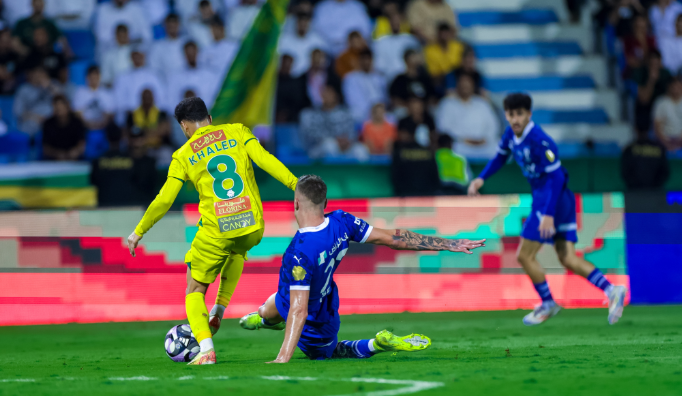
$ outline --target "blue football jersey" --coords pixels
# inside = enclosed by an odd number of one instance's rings
[[[512,129],[508,126],[504,132],[499,147],[499,153],[506,156],[511,154],[516,162],[521,167],[522,171],[534,190],[542,188],[546,182],[543,176],[554,171],[558,171],[567,176],[566,170],[562,167],[559,157],[557,145],[538,125],[531,121],[525,128],[521,137],[516,137]]]
[[[323,223],[316,227],[309,227],[298,230],[283,256],[279,279],[278,292],[278,309],[285,320],[288,313],[291,290],[309,290],[308,315],[306,322],[308,326],[322,328],[326,324],[338,321],[339,298],[337,288],[333,278],[334,273],[348,250],[351,241],[363,243],[368,239],[373,227],[363,220],[341,210],[326,214]]]

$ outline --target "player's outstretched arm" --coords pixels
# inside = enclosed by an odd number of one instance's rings
[[[261,168],[288,188],[292,190],[295,190],[298,179],[292,174],[284,164],[262,147],[259,141],[254,137],[246,142],[245,145],[246,150],[250,158]]]
[[[473,241],[465,239],[449,239],[437,237],[433,237],[420,234],[407,230],[396,229],[392,230],[385,229],[373,228],[366,242],[374,244],[387,246],[395,250],[434,251],[441,251],[462,252],[468,254],[472,254],[471,250],[485,246],[485,239]]]
[[[173,177],[169,177],[157,196],[149,206],[143,217],[134,230],[128,238],[127,243],[130,253],[134,258],[135,254],[135,249],[145,233],[149,231],[155,223],[159,221],[168,211],[179,193],[183,185],[182,181]]]
[[[290,307],[285,330],[285,338],[276,360],[267,363],[287,363],[291,358],[299,341],[308,313],[308,308],[309,290],[290,290]]]

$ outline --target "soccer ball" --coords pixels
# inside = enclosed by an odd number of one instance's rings
[[[175,326],[169,330],[165,338],[165,350],[170,359],[176,362],[190,362],[200,351],[200,347],[188,324],[184,324]]]

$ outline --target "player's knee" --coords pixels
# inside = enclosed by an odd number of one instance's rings
[[[559,255],[559,260],[562,266],[563,266],[568,269],[573,270],[575,269],[578,263],[578,259],[577,256],[568,254],[563,254],[565,255]]]
[[[532,261],[532,259],[531,255],[526,252],[522,251],[518,251],[516,257],[517,261],[520,265],[524,266]]]

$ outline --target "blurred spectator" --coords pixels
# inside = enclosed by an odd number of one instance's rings
[[[454,142],[451,136],[446,134],[442,134],[438,136],[437,144],[438,148],[435,154],[436,164],[437,162],[439,176],[443,192],[450,194],[465,194],[471,177],[471,172],[466,158],[454,152],[452,148]]]
[[[101,85],[100,71],[98,67],[93,65],[88,68],[86,76],[87,85],[78,87],[75,93],[73,101],[74,105],[74,109],[84,122],[88,130],[99,130],[103,129],[112,122],[115,109],[114,97],[112,92]]]
[[[4,0],[0,0],[0,31],[7,29],[10,29],[12,25],[9,20],[8,15],[9,13],[7,8],[5,4],[4,5]]]
[[[142,137],[147,147],[151,149],[152,156],[156,158],[158,165],[162,165],[169,164],[173,153],[170,137],[170,125],[167,113],[159,108],[155,103],[154,95],[151,90],[145,89],[141,95],[141,103],[139,107],[127,114],[126,126],[129,138]]]
[[[75,95],[77,88],[76,84],[71,81],[69,73],[70,73],[69,68],[66,64],[60,69],[59,69],[56,81],[60,91],[66,96],[70,103],[73,103],[73,99]]]
[[[461,74],[457,82],[456,95],[446,97],[442,99],[437,110],[436,121],[438,129],[450,135],[455,141],[454,147],[455,152],[468,158],[487,159],[494,157],[498,149],[497,142],[500,130],[500,126],[498,118],[489,102],[474,94],[474,79],[469,74]]]
[[[12,42],[11,33],[9,29],[0,30],[0,94],[9,94],[13,92],[16,87],[19,64],[19,55],[14,49]]]
[[[323,105],[320,109],[309,108],[302,111],[300,117],[300,138],[310,158],[322,158],[327,156],[348,155],[360,161],[365,161],[370,157],[366,147],[357,141],[352,116],[348,109],[340,105],[337,91],[332,86],[325,86],[322,90]]]
[[[86,130],[82,120],[71,111],[68,99],[62,95],[55,95],[52,101],[54,115],[45,121],[43,127],[42,145],[43,157],[48,160],[71,161],[77,160],[82,157],[85,151],[85,146]]]
[[[45,15],[53,19],[57,26],[63,29],[89,29],[96,5],[97,0],[46,0],[45,9]]]
[[[145,16],[149,22],[152,26],[161,24],[170,11],[170,5],[168,0],[139,0],[145,12]]]
[[[417,97],[429,104],[434,103],[436,98],[434,89],[431,80],[422,69],[422,57],[417,51],[407,49],[404,54],[404,62],[406,66],[405,73],[397,76],[392,83],[389,90],[392,104],[395,109],[406,109],[409,98],[413,96]]]
[[[241,0],[239,6],[232,9],[228,17],[228,36],[232,39],[239,41],[241,41],[247,34],[260,9],[260,6],[257,2],[257,0]]]
[[[387,35],[393,34],[393,29],[391,26],[391,18],[397,15],[400,21],[399,33],[411,33],[410,24],[402,14],[399,4],[392,0],[386,1],[383,6],[383,14],[377,17],[373,33],[373,37],[375,40]]]
[[[646,9],[642,5],[639,0],[610,0],[612,1],[607,1],[602,10],[597,16],[598,20],[605,18],[609,25],[613,27],[617,37],[627,37],[633,34],[633,25],[634,21],[637,16],[644,16],[646,19]]]
[[[413,33],[425,43],[435,42],[438,38],[438,27],[444,24],[450,26],[453,30],[457,28],[454,11],[444,0],[412,0],[407,9],[407,17],[412,29]]]
[[[191,19],[199,14],[199,4],[202,0],[174,0],[174,8],[181,18],[183,23],[187,23]],[[209,0],[212,9],[216,10],[220,9],[221,5],[221,0]]]
[[[155,98],[159,98],[158,102],[165,102],[166,94],[165,86],[153,70],[145,66],[145,55],[139,49],[134,48],[131,54],[133,69],[119,75],[115,80],[113,86],[114,98],[117,105],[116,120],[117,124],[123,125],[126,113],[135,109],[140,106],[142,90],[150,89]],[[164,108],[164,105],[158,106]]]
[[[670,36],[662,37],[660,41],[660,49],[662,56],[663,65],[674,75],[679,75],[682,70],[682,14],[677,16],[676,25],[676,36]]]
[[[133,66],[131,58],[132,48],[129,37],[129,31],[127,25],[118,25],[116,29],[116,45],[110,47],[103,53],[102,60],[102,82],[106,85],[111,85],[119,75],[130,70]]]
[[[474,80],[474,92],[478,95],[485,97],[487,97],[488,93],[483,87],[483,78],[476,68],[476,57],[475,52],[472,47],[467,46],[463,53],[461,66],[446,76],[445,83],[446,90],[450,91],[455,89],[457,81],[462,74],[467,74]]]
[[[370,19],[374,21],[382,14],[383,10],[383,0],[363,0],[362,2],[366,7],[367,13]]]
[[[132,43],[144,42],[147,43],[153,40],[152,27],[141,4],[127,0],[111,0],[113,1],[98,4],[95,20],[93,26],[100,52],[115,44],[117,26],[122,25],[126,25],[129,29],[129,36]]]
[[[166,37],[162,39],[154,41],[151,46],[149,53],[149,66],[161,76],[167,79],[172,73],[182,69],[186,65],[183,47],[188,39],[180,34],[181,30],[180,17],[176,14],[169,14],[165,19],[164,25],[166,33]]]
[[[361,52],[367,50],[368,47],[365,40],[358,31],[353,31],[348,36],[348,46],[344,52],[336,58],[335,67],[337,75],[342,78],[347,74],[351,72],[359,69],[360,55]]]
[[[647,58],[650,49],[654,49],[657,47],[655,37],[649,33],[649,24],[646,16],[641,15],[634,18],[632,24],[632,34],[626,37],[623,41],[623,45],[624,53],[628,69],[626,75],[635,69],[639,68]]]
[[[433,151],[424,147],[416,142],[414,134],[410,133],[406,130],[399,129],[398,134],[398,139],[394,145],[392,154],[391,175],[394,192],[395,196],[403,197],[410,196],[426,196],[433,195],[438,191],[440,184],[438,170]]]
[[[313,6],[310,0],[299,0],[292,3],[288,14],[282,27],[282,34],[294,34],[296,30],[297,20],[297,15],[304,14],[313,15]],[[225,2],[230,1],[238,1],[236,0],[225,0]],[[312,28],[311,31],[315,31]]]
[[[361,123],[369,118],[371,108],[375,103],[387,103],[386,90],[386,79],[380,74],[373,70],[373,56],[371,50],[367,49],[360,53],[359,70],[351,72],[344,77],[343,82],[343,89],[344,97],[350,109],[356,123]]]
[[[325,49],[325,41],[315,32],[311,31],[310,27],[311,21],[311,15],[307,13],[298,13],[296,20],[296,27],[295,32],[283,32],[279,42],[279,50],[280,54],[289,53],[293,58],[293,64],[291,72],[292,76],[297,77],[305,73],[310,67],[311,54],[314,49]]]
[[[62,53],[57,53],[54,49],[54,45],[50,45],[47,29],[40,27],[33,30],[33,44],[23,62],[22,70],[27,70],[37,65],[41,65],[47,71],[49,76],[54,79],[58,78],[59,71],[67,65],[66,59]]]
[[[651,115],[652,105],[656,99],[665,93],[672,77],[669,71],[662,66],[661,55],[658,50],[652,49],[645,65],[637,69],[633,73],[633,79],[636,83],[638,87],[637,92],[637,100],[635,106],[635,113],[636,127],[639,129],[649,130],[651,123]]]
[[[275,123],[294,123],[298,122],[300,112],[306,107],[310,107],[311,103],[307,94],[307,89],[305,76],[292,77],[291,72],[293,61],[293,56],[284,53],[281,57],[277,85],[276,100]]]
[[[409,98],[407,104],[408,116],[398,121],[398,134],[407,134],[411,135],[413,140],[423,147],[430,148],[436,141],[436,128],[435,123],[430,114],[426,110],[425,102],[419,97],[414,96]]]
[[[30,48],[34,47],[34,33],[35,29],[44,28],[47,34],[47,40],[50,47],[54,46],[58,40],[67,53],[69,49],[67,40],[62,34],[53,21],[45,17],[44,12],[44,0],[32,0],[32,15],[17,22],[14,28],[14,35],[18,40],[18,46],[23,48],[21,52],[27,52]]]
[[[5,21],[8,22],[8,28],[12,26],[18,21],[24,18],[29,17],[32,13],[32,6],[30,1],[26,1],[0,0],[2,3],[2,16]]]
[[[668,151],[676,151],[682,149],[682,83],[678,77],[671,80],[668,86],[667,93],[656,100],[653,110],[654,130],[656,136]]]
[[[211,22],[217,14],[216,14],[212,5],[208,0],[203,0],[198,3],[199,12],[190,18],[187,24],[187,28],[190,38],[202,48],[208,47],[213,40],[211,29]]]
[[[36,66],[27,72],[27,82],[21,85],[18,89],[14,98],[13,111],[17,121],[19,130],[20,130],[32,136],[39,132],[45,119],[51,116],[53,108],[52,103],[53,96],[61,93],[57,83],[51,80],[45,69],[41,66]]]
[[[449,24],[441,24],[438,28],[438,33],[436,41],[426,46],[424,50],[424,55],[427,69],[429,73],[434,79],[436,86],[443,86],[444,82],[444,77],[460,66],[462,62],[462,56],[465,48],[464,44],[456,39],[454,30]]]
[[[658,0],[656,4],[649,9],[649,19],[652,25],[655,36],[659,40],[663,37],[676,35],[676,22],[678,15],[682,14],[682,4],[675,0]]]
[[[176,149],[180,147],[187,142],[187,138],[184,133],[180,125],[177,121],[178,120],[170,119],[171,130],[170,135],[170,139]],[[196,93],[192,90],[188,90],[183,94],[183,99],[192,97],[196,97]]]
[[[167,109],[174,109],[175,105],[181,101],[186,91],[191,90],[204,100],[207,106],[211,107],[218,89],[223,85],[221,80],[216,85],[216,74],[205,68],[199,66],[198,61],[198,47],[194,42],[189,41],[184,46],[186,65],[183,69],[172,75],[167,82],[168,101],[167,105]]]
[[[670,175],[670,171],[664,145],[648,137],[648,130],[637,129],[637,139],[624,149],[621,159],[621,174],[628,191],[662,190]]]
[[[211,27],[213,38],[213,42],[207,47],[201,50],[198,60],[199,66],[208,70],[215,74],[218,78],[220,82],[230,68],[239,50],[240,43],[226,37],[223,21],[217,16],[211,21]]]
[[[408,33],[400,33],[401,19],[400,15],[396,13],[389,17],[390,18],[391,34],[383,37],[375,41],[373,50],[376,58],[375,69],[386,77],[387,81],[393,81],[394,78],[405,71],[405,65],[403,58],[405,51],[409,49],[414,49],[418,50],[422,47],[419,42],[415,37]]]
[[[220,4],[219,8],[225,17],[228,17],[232,11],[240,5],[240,0],[219,0]],[[292,8],[298,8],[299,3],[306,2],[311,5],[309,9],[308,8],[308,13],[312,14],[312,4],[307,0],[296,1],[297,5]],[[267,0],[256,0],[256,3],[262,6]],[[296,10],[292,10],[290,7],[290,11],[296,12]]]
[[[385,113],[385,104],[379,103],[372,106],[371,118],[363,124],[361,135],[361,139],[369,149],[370,154],[377,155],[389,154],[397,137],[397,132],[396,125],[386,120]]]
[[[357,31],[366,39],[371,38],[371,23],[365,7],[362,3],[356,0],[324,0],[316,4],[313,16],[312,29],[319,33],[325,41],[332,55],[337,56],[344,50],[348,36],[353,31]]]
[[[311,66],[305,75],[307,87],[307,93],[309,98],[312,103],[313,107],[317,108],[321,107],[323,102],[322,97],[323,87],[330,84],[337,92],[341,92],[341,80],[334,72],[329,64],[327,56],[323,51],[316,49],[311,54]]]

